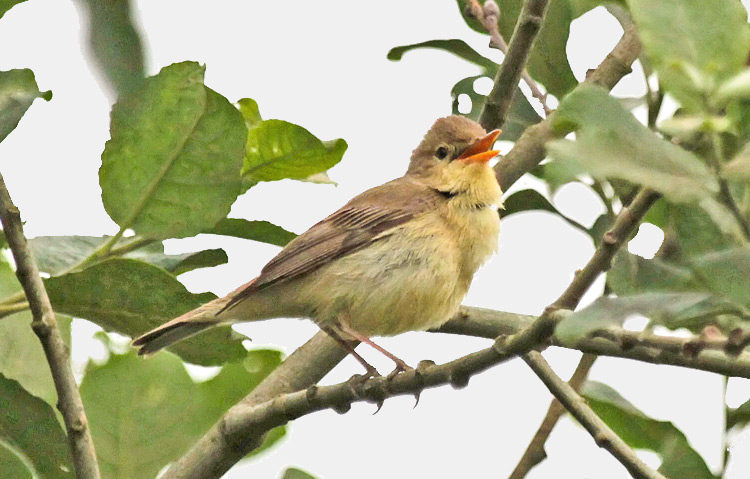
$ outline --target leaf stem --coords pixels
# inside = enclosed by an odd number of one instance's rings
[[[750,241],[750,225],[739,208],[732,195],[727,181],[719,176],[724,157],[721,138],[718,132],[712,131],[708,137],[711,144],[711,153],[709,156],[717,178],[719,186],[719,199],[729,210],[734,217],[741,229],[746,241]]]
[[[25,301],[7,305],[0,305],[0,319],[22,311],[29,309],[29,303]]]

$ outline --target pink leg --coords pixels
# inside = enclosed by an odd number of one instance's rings
[[[344,349],[356,359],[366,370],[368,376],[380,376],[377,370],[371,365],[361,356],[357,353],[350,343],[344,339],[332,328],[324,327],[320,329],[322,329],[331,337],[344,347]]]
[[[347,325],[343,324],[338,324],[341,331],[359,341],[369,345],[395,362],[397,371],[405,371],[411,368],[402,360],[369,339],[368,337],[357,332],[352,329]]]

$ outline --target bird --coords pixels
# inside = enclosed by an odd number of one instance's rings
[[[378,371],[354,350],[358,342],[366,343],[392,360],[396,366],[394,373],[411,369],[404,361],[373,342],[371,338],[440,327],[457,312],[477,270],[497,250],[499,230],[498,207],[502,207],[502,192],[489,161],[500,153],[493,148],[501,130],[487,132],[477,123],[458,114],[437,119],[413,152],[405,175],[365,191],[291,241],[264,266],[257,277],[229,293],[165,323],[133,340],[141,355],[153,353],[176,342],[217,325],[277,318],[310,318],[366,368],[367,377],[378,375]]]

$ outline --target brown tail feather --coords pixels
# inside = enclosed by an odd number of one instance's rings
[[[218,320],[185,320],[181,322],[169,322],[135,339],[132,344],[140,348],[138,352],[139,355],[150,354],[179,341],[220,323]]]

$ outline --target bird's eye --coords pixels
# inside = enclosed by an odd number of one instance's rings
[[[436,153],[436,157],[439,159],[443,160],[444,159],[448,156],[449,152],[448,148],[442,146],[437,149]]]

